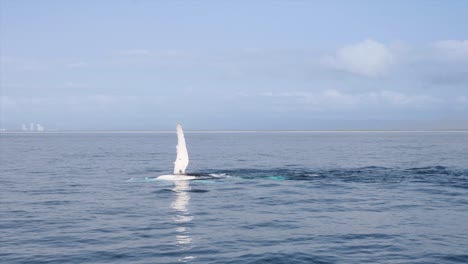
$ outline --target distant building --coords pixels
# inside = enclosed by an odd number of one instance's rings
[[[30,123],[30,128],[29,129],[30,131],[34,131],[35,129],[34,123]]]
[[[27,131],[28,129],[26,125],[24,124],[22,124],[21,129],[23,131]]]
[[[44,127],[42,125],[38,124],[36,124],[36,130],[40,132],[43,131],[44,131]]]

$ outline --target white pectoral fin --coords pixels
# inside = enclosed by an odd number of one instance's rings
[[[185,141],[184,133],[181,125],[179,123],[177,126],[177,133],[178,143],[176,147],[177,151],[177,155],[176,159],[174,163],[174,174],[184,174],[187,167],[189,163],[189,160],[188,153]]]

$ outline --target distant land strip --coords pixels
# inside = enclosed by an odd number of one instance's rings
[[[463,133],[468,132],[468,130],[461,129],[459,130],[186,130],[185,133],[427,133],[425,132],[434,133],[443,133],[448,132],[459,133],[459,132]],[[9,130],[2,130],[0,133],[5,134],[9,133],[22,134],[48,134],[61,133],[65,134],[70,133],[111,133],[122,134],[129,133],[127,134],[136,133],[176,133],[172,130],[60,130],[38,131],[31,131]]]

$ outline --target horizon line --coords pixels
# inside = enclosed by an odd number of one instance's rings
[[[332,133],[340,133],[365,132],[392,132],[396,133],[401,132],[468,132],[468,129],[446,129],[448,130],[441,129],[419,130],[408,130],[392,129],[384,130],[378,129],[380,130],[186,130],[183,132],[190,133],[325,133],[323,132]],[[36,134],[71,133],[175,133],[175,130],[59,130],[34,131],[8,130],[0,130],[0,133]]]

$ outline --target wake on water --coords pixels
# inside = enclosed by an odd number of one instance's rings
[[[450,167],[438,166],[407,168],[389,168],[385,167],[367,166],[369,167],[318,169],[314,170],[303,168],[297,168],[293,169],[289,168],[259,169],[237,169],[197,172],[188,174],[195,177],[192,181],[211,180],[223,181],[221,180],[232,179],[251,180],[255,179],[281,181],[301,181],[320,182],[369,183],[394,183],[411,182],[426,183],[468,189],[468,169],[463,169]],[[159,178],[130,178],[127,182],[156,182]]]

